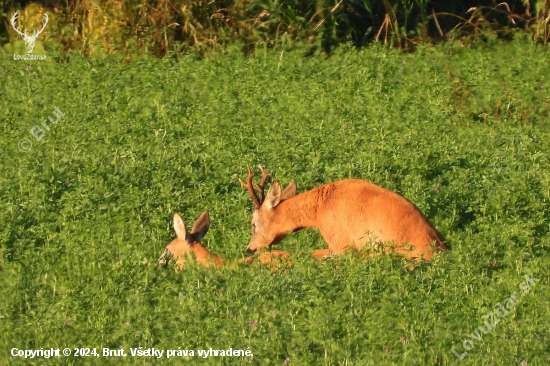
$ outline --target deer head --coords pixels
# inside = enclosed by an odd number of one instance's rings
[[[270,245],[278,243],[287,233],[280,230],[280,221],[285,219],[277,214],[275,208],[283,201],[291,198],[296,195],[296,183],[293,179],[283,192],[277,181],[273,182],[266,196],[264,193],[264,186],[267,179],[270,175],[265,172],[261,165],[258,165],[263,175],[260,185],[256,184],[252,181],[255,176],[248,165],[248,173],[247,184],[239,179],[241,183],[249,192],[252,198],[254,204],[254,208],[251,221],[252,233],[251,239],[246,251],[254,252]],[[260,195],[259,198],[255,191],[254,186],[258,188]]]
[[[203,248],[201,244],[201,240],[206,234],[209,228],[210,223],[208,211],[204,211],[195,222],[189,234],[186,229],[182,219],[176,212],[174,215],[173,226],[177,236],[169,245],[167,245],[164,252],[158,261],[158,265],[164,265],[168,263],[171,257],[176,259],[176,264],[178,268],[182,268],[186,262],[186,258],[190,255],[196,255],[196,251],[197,247]]]
[[[45,12],[44,17],[45,21],[43,23],[43,28],[39,31],[34,30],[31,36],[27,35],[26,29],[24,33],[19,30],[20,26],[16,28],[15,23],[18,17],[18,11],[16,11],[11,19],[11,23],[14,30],[19,34],[20,34],[25,42],[28,55],[32,52],[34,48],[34,44],[39,34],[44,30],[49,18]]]

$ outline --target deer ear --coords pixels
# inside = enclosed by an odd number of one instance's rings
[[[187,238],[186,237],[187,233],[185,226],[181,217],[176,213],[174,213],[173,226],[178,238],[183,239]]]
[[[201,240],[206,234],[209,228],[210,224],[209,214],[208,211],[204,211],[195,222],[192,228],[191,233],[195,237],[196,241],[200,242]]]
[[[296,196],[297,186],[295,181],[294,178],[284,190],[281,195],[281,201],[292,198],[292,197]]]
[[[281,194],[282,196],[281,189],[279,184],[276,180],[271,186],[267,194],[265,201],[266,208],[269,209],[273,208],[277,206],[281,200]]]

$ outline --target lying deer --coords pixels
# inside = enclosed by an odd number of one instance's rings
[[[176,271],[183,269],[187,260],[191,257],[198,263],[206,267],[212,267],[210,266],[221,267],[224,263],[225,259],[217,255],[212,253],[201,244],[201,240],[206,234],[210,225],[210,221],[208,211],[204,211],[194,223],[190,233],[186,229],[182,219],[176,212],[174,215],[173,226],[177,236],[171,243],[167,245],[164,252],[158,260],[158,265],[166,265],[172,257],[176,260]],[[278,256],[287,257],[288,253],[277,251],[273,251],[269,253],[264,253],[258,258],[261,263],[270,263],[273,268],[277,264],[272,260],[272,256]],[[253,256],[239,260],[239,262],[252,263],[255,259]]]
[[[393,242],[395,252],[415,260],[432,258],[434,252],[447,249],[443,238],[414,204],[398,194],[368,182],[356,179],[345,180],[326,184],[296,196],[296,183],[293,179],[283,192],[278,182],[273,182],[266,196],[264,196],[264,184],[269,176],[260,165],[263,177],[259,185],[252,182],[254,175],[248,166],[247,184],[240,180],[241,184],[247,189],[252,197],[254,208],[251,221],[252,235],[247,250],[252,253],[278,243],[289,233],[306,228],[317,227],[328,245],[328,249],[315,250],[312,254],[316,257],[335,255],[352,248],[359,249],[374,242]],[[254,186],[258,188],[261,197],[257,196]]]

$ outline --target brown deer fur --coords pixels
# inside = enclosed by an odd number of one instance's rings
[[[164,252],[157,262],[161,265],[166,265],[172,256],[176,261],[176,271],[182,270],[187,260],[192,258],[198,263],[206,267],[212,267],[210,266],[221,267],[224,263],[225,259],[217,255],[212,253],[201,244],[201,240],[206,234],[209,228],[210,223],[209,214],[205,210],[195,222],[190,234],[186,229],[182,219],[176,212],[174,215],[174,220],[173,224],[177,237],[171,243],[167,245]],[[272,257],[286,257],[289,253],[274,250],[268,253],[261,254],[257,259],[262,263],[269,263],[273,268],[276,264]],[[239,260],[239,262],[252,263],[255,259],[253,256]]]
[[[352,248],[359,249],[374,242],[393,242],[395,252],[402,254],[411,259],[430,259],[436,251],[447,249],[443,238],[414,204],[396,193],[363,180],[353,179],[326,184],[296,196],[296,185],[293,180],[283,193],[278,182],[272,184],[264,201],[255,206],[252,217],[252,236],[247,249],[251,253],[277,243],[289,233],[306,228],[315,227],[319,229],[322,236],[328,244],[328,249],[317,250],[313,252],[313,256],[327,256],[341,253]],[[249,169],[249,184],[253,175]]]

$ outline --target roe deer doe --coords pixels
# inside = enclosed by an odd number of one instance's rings
[[[252,216],[252,235],[247,250],[253,253],[263,248],[280,242],[288,233],[311,227],[317,227],[330,248],[312,251],[315,257],[339,254],[351,248],[359,249],[372,241],[393,242],[395,251],[417,261],[421,258],[430,259],[435,251],[447,249],[443,238],[414,204],[396,193],[368,182],[357,179],[344,180],[324,185],[296,196],[296,183],[293,179],[283,192],[277,181],[273,182],[266,196],[264,196],[265,181],[269,176],[260,165],[263,177],[259,185],[252,182],[254,175],[248,166],[247,184],[240,180],[241,184],[247,189],[252,197],[254,208]],[[261,197],[257,196],[254,186],[258,188]]]
[[[177,236],[171,243],[167,245],[164,252],[157,262],[160,264],[167,264],[171,256],[176,259],[176,270],[182,270],[189,256],[193,256],[198,263],[204,266],[209,267],[213,265],[217,267],[221,267],[223,263],[224,259],[212,253],[201,244],[201,240],[206,234],[210,225],[210,221],[208,211],[204,211],[194,223],[190,233],[188,233],[180,216],[176,212],[174,215],[173,226]]]
[[[171,243],[167,245],[164,252],[158,260],[158,265],[164,265],[168,263],[171,257],[176,258],[176,271],[183,269],[187,260],[190,256],[194,257],[196,262],[206,267],[214,266],[221,267],[226,259],[212,253],[201,244],[201,240],[206,234],[210,225],[209,213],[205,210],[195,222],[189,234],[180,216],[176,212],[174,215],[173,226],[177,236]],[[262,263],[269,263],[273,266],[276,266],[271,257],[276,256],[287,257],[288,253],[277,251],[271,251],[273,252],[261,254],[258,259]],[[239,260],[241,262],[252,263],[255,259],[253,256]]]

